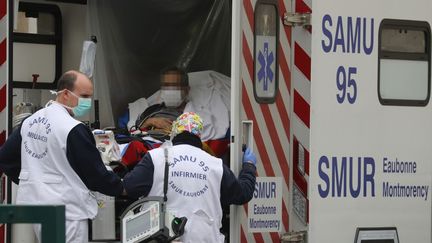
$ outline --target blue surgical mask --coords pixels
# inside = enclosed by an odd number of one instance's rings
[[[75,117],[79,117],[83,116],[88,112],[90,111],[92,103],[92,99],[90,98],[84,98],[80,97],[71,91],[70,91],[74,96],[78,98],[78,105],[72,108],[71,108],[73,113]]]

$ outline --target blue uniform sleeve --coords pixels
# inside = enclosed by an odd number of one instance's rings
[[[248,163],[243,163],[243,167],[239,174],[238,180],[235,176],[231,170],[223,163],[223,174],[221,184],[221,202],[222,206],[227,206],[232,204],[241,205],[250,201],[252,198],[255,186],[256,177],[255,175],[256,171],[256,167],[252,164]]]
[[[20,128],[14,130],[7,140],[0,149],[0,172],[4,172],[14,183],[18,184],[19,180],[18,178],[21,168],[21,144],[22,138],[20,132]]]
[[[78,175],[89,190],[96,191],[109,196],[117,196],[121,195],[123,191],[123,187],[121,179],[113,172],[107,170],[100,156],[100,154],[96,147],[93,135],[89,129],[83,124],[79,124],[72,129],[69,134],[67,140],[67,157],[70,164],[73,169]]]
[[[134,168],[134,169],[125,176],[123,180],[124,186],[128,196],[132,198],[138,198],[142,196],[147,196],[151,189],[153,184],[154,165],[151,157],[148,152],[142,159]]]

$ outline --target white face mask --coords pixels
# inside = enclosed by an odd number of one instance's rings
[[[183,103],[184,99],[184,98],[182,95],[182,90],[178,89],[162,89],[161,92],[161,98],[167,107],[177,108],[178,107]]]

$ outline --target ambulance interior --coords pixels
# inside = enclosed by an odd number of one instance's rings
[[[160,88],[159,80],[161,70],[168,67],[179,67],[189,74],[190,95],[203,95],[201,91],[210,92],[223,102],[229,120],[230,108],[231,36],[231,0],[196,0],[192,1],[174,0],[125,1],[87,0],[56,0],[46,1],[9,1],[14,3],[13,33],[11,38],[13,46],[11,62],[12,70],[13,89],[11,126],[16,127],[24,118],[44,105],[56,96],[49,92],[56,89],[55,81],[67,70],[78,70],[83,61],[83,42],[90,41],[96,45],[92,80],[94,84],[94,101],[91,114],[80,119],[94,129],[110,130],[119,146],[120,156],[113,162],[111,154],[104,159],[120,176],[134,167],[130,157],[127,164],[122,163],[122,158],[127,149],[124,145],[136,140],[127,124],[130,120],[133,124],[137,115],[144,111],[145,106],[140,110],[141,103],[137,100],[151,96]],[[111,198],[100,195],[104,201],[97,217],[90,225],[89,237],[90,241],[113,240],[120,240],[119,217],[125,208],[134,201],[127,198]],[[226,133],[209,141],[209,147],[216,146],[217,156],[229,158],[229,126]],[[96,137],[96,141],[108,144],[107,137]],[[222,87],[225,91],[224,95],[211,91]],[[130,103],[134,103],[135,114],[131,115]],[[224,224],[225,231],[229,229],[228,219]],[[213,104],[203,104],[202,110]],[[15,233],[15,237],[24,237]],[[219,151],[221,142],[224,146]]]

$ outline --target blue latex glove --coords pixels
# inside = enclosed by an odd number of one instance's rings
[[[251,148],[246,148],[246,149],[243,155],[243,163],[250,163],[254,165],[256,165],[256,157],[254,153],[249,149]]]

